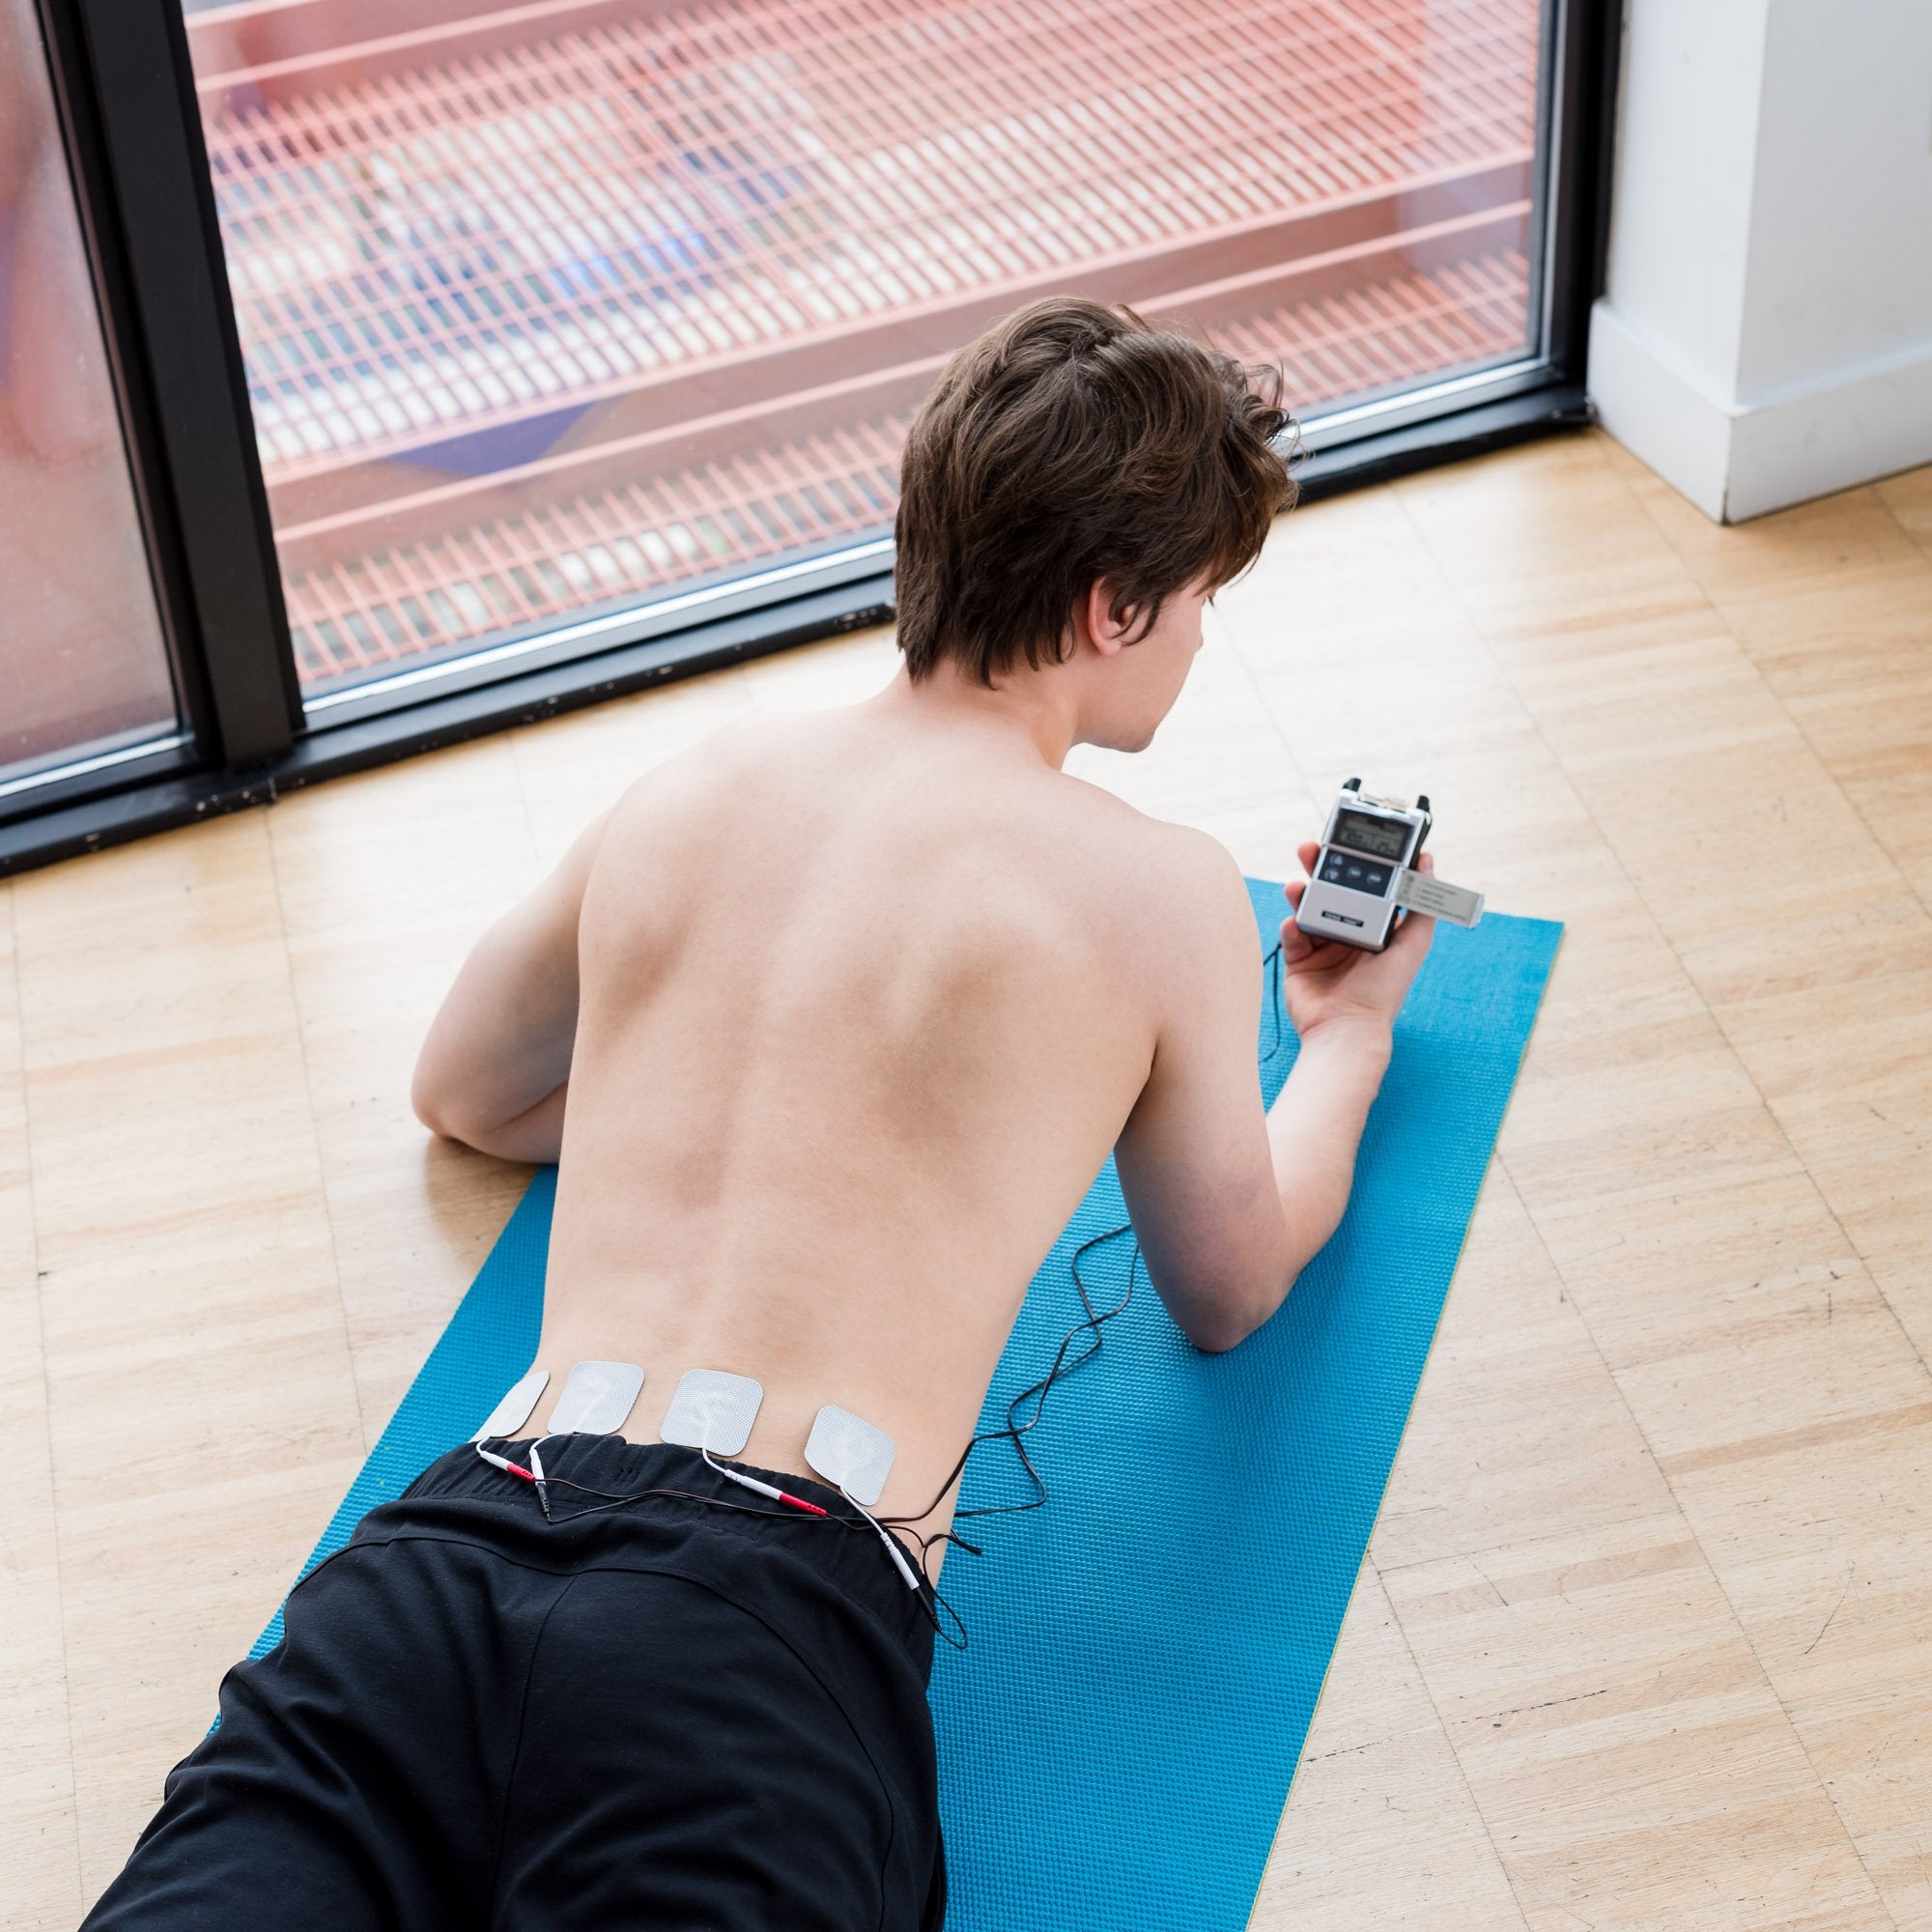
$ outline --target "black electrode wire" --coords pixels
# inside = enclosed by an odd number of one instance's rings
[[[901,1529],[918,1545],[918,1567],[926,1588],[921,1595],[938,1636],[959,1651],[968,1647],[968,1634],[962,1618],[939,1589],[929,1571],[931,1550],[951,1542],[978,1557],[983,1548],[950,1530],[930,1534],[914,1527],[933,1513],[960,1478],[971,1451],[981,1441],[1003,1438],[1010,1440],[1037,1494],[1023,1502],[956,1512],[955,1519],[1038,1508],[1047,1500],[1047,1486],[1031,1459],[1022,1437],[1039,1422],[1047,1394],[1058,1379],[1099,1351],[1102,1325],[1127,1309],[1133,1293],[1133,1269],[1141,1256],[1137,1241],[1130,1261],[1127,1287],[1120,1302],[1103,1312],[1096,1312],[1080,1271],[1080,1260],[1091,1248],[1131,1231],[1127,1223],[1090,1237],[1075,1250],[1072,1260],[1073,1278],[1086,1314],[1063,1340],[1047,1374],[1009,1402],[1006,1427],[974,1436],[927,1509],[913,1517],[877,1519],[881,1527],[890,1533]],[[1070,1363],[1065,1358],[1077,1336],[1091,1329],[1093,1340]],[[1023,1422],[1018,1419],[1019,1408],[1030,1399],[1035,1399],[1034,1413]],[[941,1621],[942,1612],[953,1628]]]
[[[1094,1236],[1075,1249],[1069,1266],[1085,1317],[1064,1339],[1046,1375],[1016,1394],[1008,1405],[1006,1426],[977,1439],[1009,1439],[1035,1492],[1029,1499],[1003,1505],[989,1505],[955,1511],[956,1520],[1019,1512],[1042,1506],[1048,1499],[1047,1488],[1032,1459],[1023,1437],[1038,1425],[1043,1416],[1047,1395],[1056,1383],[1097,1354],[1102,1345],[1104,1324],[1125,1312],[1134,1295],[1134,1274],[1143,1258],[1138,1240],[1134,1240],[1124,1292],[1119,1301],[1102,1313],[1096,1313],[1079,1264],[1089,1250],[1132,1232],[1127,1222]],[[1068,1351],[1083,1333],[1089,1338],[1078,1353],[1068,1359]],[[1023,1423],[1017,1418],[1029,1400],[1034,1404],[1032,1412]]]
[[[1285,1009],[1282,988],[1282,945],[1278,942],[1264,960],[1264,969],[1269,976],[1267,1004],[1271,1025],[1271,1039],[1267,1050],[1262,1057],[1262,1065],[1270,1063],[1284,1047],[1282,1027]]]
[[[1015,1395],[1008,1405],[1006,1426],[980,1433],[971,1438],[927,1509],[909,1517],[880,1519],[889,1525],[908,1528],[931,1517],[960,1479],[972,1451],[984,1441],[1009,1439],[1038,1494],[1020,1503],[955,1511],[955,1520],[1038,1507],[1046,1498],[1045,1488],[1021,1437],[1037,1425],[1043,1413],[1045,1397],[1057,1380],[1098,1351],[1102,1324],[1124,1311],[1132,1296],[1132,1269],[1140,1255],[1137,1241],[1130,1264],[1127,1290],[1122,1300],[1103,1314],[1095,1312],[1080,1270],[1080,1259],[1092,1248],[1130,1231],[1130,1224],[1122,1224],[1090,1237],[1074,1251],[1070,1267],[1085,1317],[1063,1338],[1047,1375]],[[1066,1360],[1068,1350],[1082,1331],[1092,1331],[1093,1341],[1070,1365]],[[982,1552],[975,1547],[943,1531],[922,1542],[956,1541],[976,1554]],[[1023,1424],[1016,1417],[1021,1405],[1030,1399],[1037,1399],[1033,1415]]]

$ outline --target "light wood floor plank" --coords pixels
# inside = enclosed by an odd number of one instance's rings
[[[1920,469],[1887,478],[1873,486],[1878,498],[1916,543],[1932,556],[1932,469]]]
[[[1533,1928],[1584,1921],[1605,1931],[1671,1925],[1785,1928],[1887,1927],[1891,1921],[1746,1641],[1737,1632],[1724,1594],[1682,1514],[1675,1512],[1386,1573],[1389,1595]]]
[[[1249,1922],[1253,1932],[1359,1932],[1362,1927],[1416,1927],[1431,1932],[1505,1932],[1527,1924],[1374,1566],[1365,1562],[1340,1635],[1324,1691]]]
[[[219,1673],[246,1649],[279,1594],[264,1581],[290,1575],[355,1468],[361,1441],[264,815],[252,812],[26,877],[14,883],[21,1013],[82,1874],[90,1897],[111,1877],[159,1793],[162,1775],[207,1728]]]
[[[290,997],[358,1398],[361,1439],[372,1447],[526,1183],[525,1171],[428,1140],[410,1108],[409,1072],[430,1019],[471,943],[540,873],[511,739],[502,735],[291,797],[268,816],[271,858],[286,941]]]

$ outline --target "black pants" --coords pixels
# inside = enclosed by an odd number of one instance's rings
[[[531,1486],[481,1463],[467,1446],[440,1459],[399,1501],[371,1511],[348,1545],[292,1592],[282,1644],[223,1681],[219,1726],[168,1777],[164,1804],[86,1927],[275,1932],[275,1928],[458,1928],[828,1932],[940,1926],[946,1903],[931,1722],[925,1698],[932,1628],[870,1528],[823,1485],[784,1476],[783,1487],[836,1511],[840,1520],[748,1513],[663,1494],[613,1507],[558,1480],[547,1521]],[[613,1496],[665,1488],[762,1510],[762,1498],[724,1482],[683,1448],[573,1435],[544,1443],[547,1473]]]

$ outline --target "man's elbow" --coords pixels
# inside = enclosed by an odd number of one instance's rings
[[[442,1139],[469,1144],[471,1127],[444,1087],[435,1080],[423,1062],[419,1062],[411,1084],[411,1104],[416,1119],[429,1132]]]
[[[1218,1318],[1207,1323],[1191,1322],[1187,1330],[1188,1339],[1197,1351],[1207,1354],[1218,1355],[1232,1351],[1264,1324],[1266,1318],[1230,1321]]]
[[[457,1124],[453,1119],[435,1108],[418,1103],[412,1108],[420,1124],[434,1137],[461,1145],[472,1145],[472,1135]]]
[[[1197,1320],[1189,1323],[1185,1332],[1192,1347],[1199,1352],[1217,1355],[1231,1351],[1253,1331],[1253,1325],[1233,1325],[1221,1321],[1204,1322]]]
[[[1185,1329],[1188,1340],[1198,1351],[1212,1354],[1228,1353],[1271,1320],[1292,1289],[1295,1277],[1292,1274],[1285,1283],[1252,1302],[1227,1304],[1190,1320]]]

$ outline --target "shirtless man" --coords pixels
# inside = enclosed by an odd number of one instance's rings
[[[1197,1348],[1230,1350],[1270,1316],[1343,1214],[1358,1141],[1431,923],[1410,916],[1381,956],[1315,945],[1285,923],[1283,992],[1301,1053],[1270,1113],[1257,1094],[1262,959],[1240,873],[1211,838],[1152,820],[1060,769],[1074,744],[1144,749],[1183,686],[1208,594],[1252,560],[1291,489],[1273,441],[1285,419],[1245,371],[1124,314],[1064,298],[1022,310],[953,360],[911,433],[897,532],[901,673],[877,696],[844,710],[743,722],[644,776],[469,955],[422,1049],[413,1100],[431,1129],[513,1161],[560,1161],[534,1416],[491,1464],[457,1447],[291,1596],[285,1645],[223,1685],[223,1728],[173,1774],[167,1803],[92,1923],[108,1926],[901,1927],[939,1925],[945,1892],[929,1716],[930,1606],[850,1499],[808,1472],[805,1442],[821,1405],[855,1411],[896,1445],[875,1516],[944,1529],[953,1471],[1031,1277],[1112,1151],[1154,1290]],[[693,1368],[755,1377],[764,1398],[742,1457],[711,1459],[658,1439],[671,1393]],[[574,1363],[639,1364],[644,1389],[619,1434],[542,1439],[543,1495],[530,1451]],[[827,1512],[819,1517],[734,1486],[736,1468]]]

